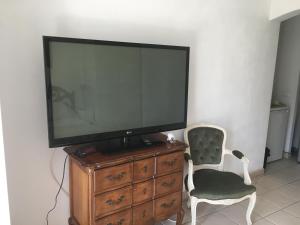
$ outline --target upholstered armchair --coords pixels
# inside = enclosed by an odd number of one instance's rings
[[[188,163],[188,174],[185,178],[185,186],[189,196],[188,205],[191,209],[192,225],[196,225],[196,212],[197,204],[201,202],[218,205],[231,205],[242,201],[246,199],[250,199],[246,215],[246,220],[248,225],[252,225],[251,216],[256,200],[256,188],[252,185],[248,170],[249,160],[245,157],[243,153],[237,150],[232,151],[225,148],[226,138],[226,131],[221,127],[210,125],[194,125],[186,129],[184,133],[185,142],[190,146],[186,149],[185,158]],[[236,174],[229,172],[224,172],[223,169],[224,155],[230,155],[239,159],[243,164],[243,178]]]

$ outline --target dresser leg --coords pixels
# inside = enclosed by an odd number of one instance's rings
[[[176,222],[177,220],[176,225],[182,225],[182,223],[184,216],[185,213],[183,208],[181,208],[181,209],[177,214],[177,218]]]

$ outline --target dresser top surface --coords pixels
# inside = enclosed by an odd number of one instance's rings
[[[154,134],[155,138],[160,140],[164,143],[157,145],[150,146],[139,148],[127,150],[127,149],[116,151],[108,152],[110,151],[105,151],[108,147],[107,142],[79,145],[64,148],[65,152],[69,154],[74,160],[78,162],[81,166],[93,168],[102,168],[119,164],[147,158],[151,157],[170,153],[178,151],[184,151],[187,146],[185,143],[177,141],[171,144],[166,141],[166,136],[162,134]],[[74,153],[79,149],[83,150],[88,149],[94,152],[82,158],[79,157]]]

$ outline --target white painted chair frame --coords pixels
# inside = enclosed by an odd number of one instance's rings
[[[256,192],[238,199],[208,200],[210,199],[199,199],[190,195],[190,191],[194,190],[193,175],[195,170],[206,169],[215,169],[221,171],[223,171],[224,156],[228,154],[234,156],[231,150],[225,148],[227,135],[226,131],[222,128],[214,125],[196,124],[185,129],[184,134],[184,138],[185,142],[189,145],[188,136],[188,132],[192,129],[200,127],[208,127],[217,129],[222,131],[224,135],[222,146],[222,151],[221,162],[218,164],[211,164],[193,165],[193,162],[190,158],[188,161],[188,194],[189,198],[187,203],[189,209],[191,206],[191,213],[192,221],[191,225],[196,225],[196,211],[198,203],[203,202],[216,205],[231,205],[242,201],[249,198],[249,204],[247,209],[246,216],[247,225],[251,225],[252,223],[251,219],[251,215],[255,205],[256,201]],[[249,160],[244,156],[240,159],[243,164],[243,175],[245,184],[250,185],[251,181],[248,170]],[[188,147],[185,152],[190,155],[190,148]]]

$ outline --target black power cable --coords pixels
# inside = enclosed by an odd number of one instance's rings
[[[48,218],[50,213],[55,210],[55,209],[57,205],[58,197],[62,189],[62,188],[64,181],[65,175],[66,163],[68,158],[68,154],[65,158],[64,163],[63,170],[63,174],[59,189],[55,197],[55,202],[53,208],[52,208],[47,212],[46,219],[46,224],[48,225]]]

